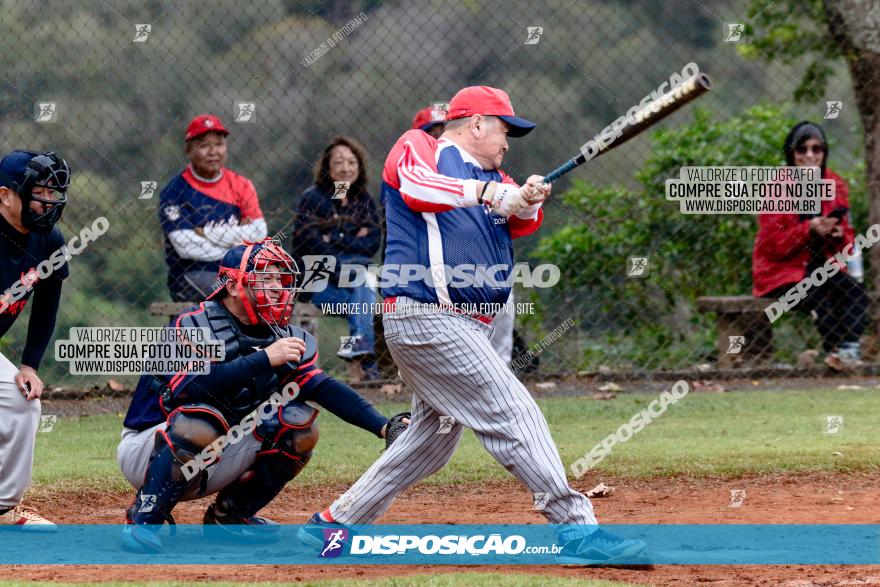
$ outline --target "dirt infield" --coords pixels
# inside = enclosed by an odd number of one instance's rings
[[[622,524],[631,523],[880,523],[880,474],[860,475],[808,475],[750,477],[733,480],[701,479],[662,479],[640,480],[586,477],[575,485],[583,491],[602,481],[617,487],[613,497],[593,500],[601,522]],[[209,567],[203,566],[89,566],[67,567],[48,566],[0,567],[2,576],[25,580],[81,582],[106,580],[145,581],[167,580],[182,581],[297,581],[339,578],[367,579],[373,577],[463,571],[465,567],[437,566],[352,567],[278,566],[248,566]],[[791,586],[880,585],[880,567],[778,566],[668,566],[647,570],[605,569],[575,569],[555,567],[467,567],[468,570],[612,579],[647,585],[784,585]],[[543,523],[543,517],[530,510],[531,496],[514,480],[487,484],[446,487],[421,485],[404,493],[381,522],[385,523]],[[54,494],[32,503],[46,516],[61,523],[121,523],[123,508],[131,501],[131,495],[94,493],[72,497],[68,494]],[[301,523],[312,512],[325,506],[346,487],[307,490],[292,486],[263,513],[283,523]],[[208,500],[180,504],[174,515],[180,523],[199,523]],[[730,507],[730,490],[746,489],[746,497],[740,507]]]

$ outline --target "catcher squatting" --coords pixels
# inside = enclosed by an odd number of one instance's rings
[[[408,421],[406,413],[387,419],[355,391],[325,374],[318,366],[317,342],[309,333],[289,323],[293,310],[297,272],[293,258],[270,240],[234,247],[222,258],[219,274],[227,279],[205,301],[177,316],[171,328],[209,328],[212,337],[223,342],[226,352],[223,362],[214,364],[207,375],[182,371],[172,376],[142,375],[126,417],[117,458],[123,473],[137,491],[134,501],[127,511],[122,547],[137,552],[159,552],[163,547],[159,532],[165,522],[173,523],[172,510],[181,501],[216,494],[216,501],[205,511],[204,524],[216,526],[241,539],[278,541],[281,525],[256,515],[306,466],[318,441],[317,410],[305,402],[312,401],[352,424],[392,442]],[[285,396],[273,403],[271,395]],[[267,398],[274,409],[265,410]]]

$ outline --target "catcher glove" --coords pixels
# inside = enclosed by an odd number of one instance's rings
[[[396,439],[401,434],[408,428],[409,424],[403,421],[404,419],[409,420],[412,415],[408,412],[404,412],[392,416],[388,421],[385,436],[385,446],[386,451]]]

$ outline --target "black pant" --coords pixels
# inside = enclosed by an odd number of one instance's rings
[[[865,320],[870,298],[862,285],[844,273],[838,273],[822,285],[810,289],[805,299],[795,306],[795,309],[812,314],[823,343],[823,348],[827,353],[833,350],[842,342],[858,342],[866,326]],[[775,299],[781,298],[795,283],[779,287],[764,297]]]

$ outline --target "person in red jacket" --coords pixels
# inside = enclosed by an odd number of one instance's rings
[[[806,121],[798,124],[789,133],[783,144],[787,165],[821,167],[823,178],[835,181],[835,199],[822,201],[821,214],[768,214],[759,216],[759,227],[753,253],[753,295],[757,297],[778,298],[833,255],[854,242],[854,232],[850,220],[847,183],[827,167],[828,145],[824,132],[818,125]],[[869,298],[862,285],[846,273],[846,267],[842,266],[840,271],[821,286],[811,288],[807,296],[796,308],[812,314],[822,339],[828,365],[836,369],[860,361],[859,339],[865,327],[865,319]]]

